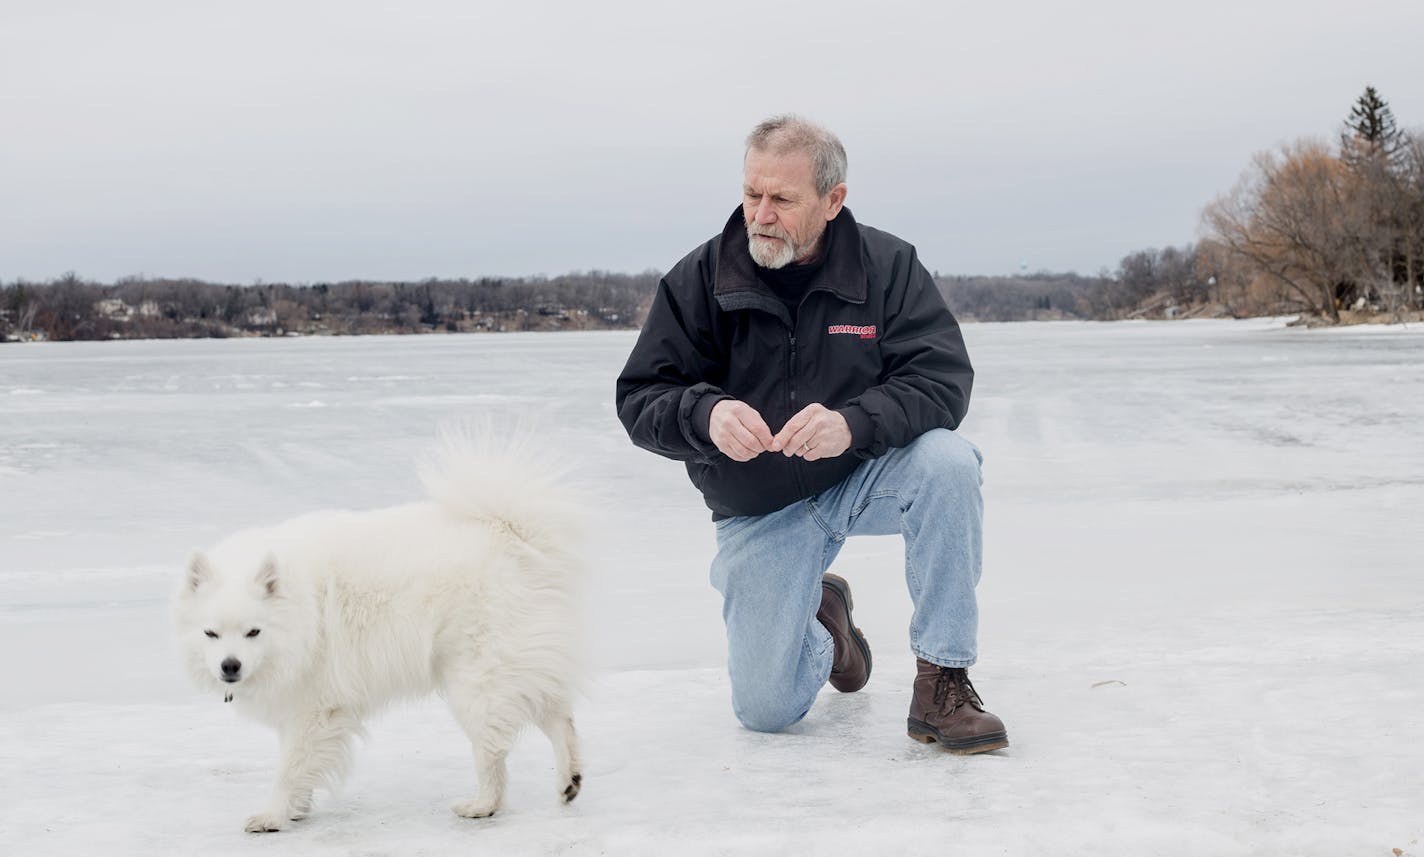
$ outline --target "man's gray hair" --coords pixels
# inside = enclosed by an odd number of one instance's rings
[[[764,151],[779,155],[795,152],[804,152],[812,158],[813,177],[817,193],[824,198],[832,188],[846,180],[847,160],[845,149],[835,135],[821,126],[795,115],[787,114],[769,118],[758,124],[746,138],[746,150]]]

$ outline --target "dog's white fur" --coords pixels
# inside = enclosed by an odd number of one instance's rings
[[[230,696],[240,711],[277,729],[282,753],[270,802],[246,822],[247,831],[278,831],[310,810],[314,786],[337,783],[349,766],[350,745],[366,717],[390,701],[440,692],[473,744],[479,790],[476,798],[452,807],[462,817],[488,817],[502,806],[506,755],[520,730],[531,723],[543,730],[555,748],[559,799],[572,801],[582,784],[571,706],[578,684],[581,645],[574,602],[581,554],[576,546],[584,510],[551,467],[541,467],[528,442],[492,452],[466,435],[448,436],[442,450],[421,471],[430,500],[373,511],[332,511],[309,514],[266,528],[237,532],[191,560],[174,599],[175,624],[183,660],[199,687],[219,698]]]

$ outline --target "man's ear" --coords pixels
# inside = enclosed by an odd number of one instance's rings
[[[277,564],[274,554],[268,553],[264,559],[256,577],[256,583],[263,588],[266,597],[272,597],[279,594]]]
[[[190,556],[187,564],[185,592],[195,592],[211,577],[212,571],[207,559],[203,553],[195,550]]]
[[[841,182],[832,188],[827,195],[829,204],[826,216],[827,221],[835,219],[839,214],[844,204],[848,190],[847,186],[845,182]]]

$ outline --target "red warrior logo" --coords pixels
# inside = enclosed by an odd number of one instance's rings
[[[863,339],[875,339],[877,330],[875,325],[830,325],[828,328],[828,334],[847,334],[856,335]]]

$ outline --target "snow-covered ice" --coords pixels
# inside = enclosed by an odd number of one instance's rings
[[[713,528],[680,466],[631,447],[612,413],[613,379],[634,339],[630,332],[45,344],[0,347],[0,854],[777,854],[781,853],[918,854],[1424,854],[1424,329],[1304,330],[1261,321],[973,325],[964,330],[979,372],[966,433],[986,452],[987,531],[978,689],[1011,730],[1009,750],[965,759],[911,742],[903,732],[912,667],[898,538],[853,539],[836,564],[856,589],[857,619],[876,651],[876,673],[861,694],[825,692],[804,722],[782,736],[743,731],[729,712],[718,597],[707,583]],[[577,716],[586,751],[584,791],[572,806],[555,801],[551,754],[540,736],[526,736],[513,753],[507,810],[488,821],[457,819],[447,806],[474,793],[466,741],[435,700],[398,707],[373,722],[349,783],[288,832],[255,838],[241,824],[263,802],[276,753],[274,736],[188,688],[174,657],[165,599],[186,553],[233,529],[317,508],[383,506],[419,495],[412,463],[447,418],[525,416],[586,463],[582,476],[600,495],[587,608],[597,677]]]

